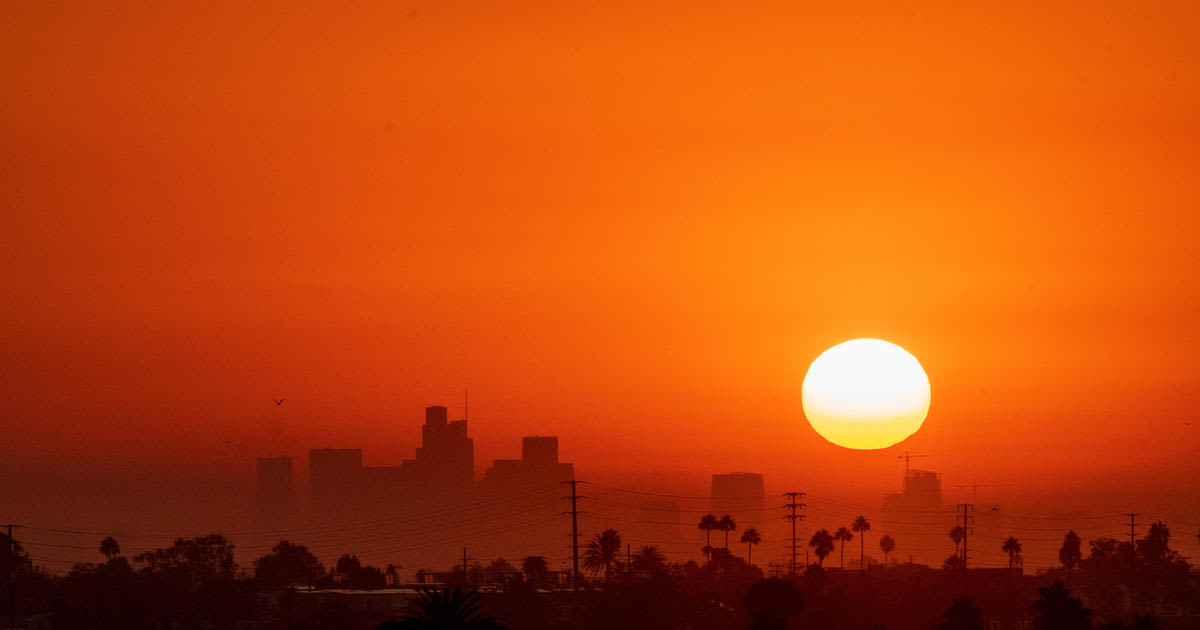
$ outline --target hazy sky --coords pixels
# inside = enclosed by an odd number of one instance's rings
[[[155,475],[246,484],[258,455],[303,455],[310,446],[364,446],[368,463],[396,463],[417,445],[423,406],[445,402],[460,417],[463,386],[469,386],[479,474],[491,458],[516,456],[522,434],[558,434],[564,456],[592,475],[671,470],[703,480],[714,470],[764,471],[770,486],[841,488],[871,496],[895,488],[905,448],[952,481],[1007,482],[1034,496],[1109,478],[1170,493],[1176,474],[1194,477],[1200,438],[1200,253],[1200,52],[1196,3],[933,4],[905,9],[892,5],[690,3],[687,11],[629,3],[340,3],[327,9],[218,3],[8,3],[0,11],[0,276],[1,468],[11,496],[58,496],[69,480],[97,475],[126,490]],[[922,361],[932,384],[931,416],[913,439],[884,452],[858,453],[831,446],[810,430],[800,408],[800,380],[821,350],[858,336],[900,343]]]

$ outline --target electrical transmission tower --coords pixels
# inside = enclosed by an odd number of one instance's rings
[[[586,514],[586,512],[578,510],[578,500],[587,498],[577,494],[577,485],[586,482],[577,480],[569,480],[560,483],[570,486],[571,492],[570,496],[561,498],[564,500],[570,500],[571,504],[571,510],[562,514],[570,514],[572,518],[571,544],[573,568],[572,579],[572,584],[574,589],[578,590],[580,583],[579,558],[579,541],[578,518],[579,514]]]
[[[803,520],[806,517],[798,512],[805,507],[805,503],[800,503],[798,500],[804,497],[807,493],[793,491],[782,494],[789,501],[782,507],[789,511],[782,517],[791,522],[790,554],[789,569],[789,573],[793,576],[797,574],[798,568],[798,561],[797,557],[799,546],[796,527],[799,520]]]
[[[973,514],[975,506],[971,503],[963,503],[957,505],[959,513],[955,519],[961,521],[962,535],[962,565],[965,572],[968,561],[968,534],[973,532],[973,522],[974,518]]]
[[[464,573],[464,580],[470,585],[469,564],[470,559],[467,554],[467,549],[465,546],[463,549],[462,561],[462,565]]]

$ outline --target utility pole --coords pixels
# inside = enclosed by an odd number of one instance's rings
[[[797,561],[797,555],[799,547],[796,528],[798,522],[806,517],[798,512],[805,507],[805,503],[799,503],[799,499],[803,498],[807,494],[803,492],[792,491],[782,494],[789,501],[782,507],[789,511],[783,517],[791,522],[790,564],[789,571],[792,576],[796,575],[798,566]]]
[[[15,630],[15,559],[15,542],[13,538],[13,529],[21,527],[10,523],[7,525],[8,547],[6,557],[8,585],[9,587],[9,613],[10,629]]]
[[[579,544],[578,515],[587,513],[578,510],[577,501],[586,497],[577,494],[577,485],[586,482],[577,480],[569,480],[560,483],[570,486],[571,492],[570,497],[562,497],[563,500],[570,500],[571,504],[571,511],[562,513],[572,515],[572,533],[571,531],[572,542],[571,547],[572,551],[573,571],[572,577],[573,589],[578,590],[580,582],[579,561]]]
[[[1129,519],[1131,555],[1136,546],[1136,525],[1137,527],[1136,517],[1141,515],[1138,513],[1127,513],[1125,514]]]
[[[961,526],[963,535],[962,548],[962,562],[964,571],[966,570],[968,559],[968,549],[967,545],[968,537],[968,533],[973,533],[973,518],[974,504],[966,503],[957,505],[961,511],[956,520],[961,520]]]
[[[466,547],[463,548],[462,565],[464,572],[464,578],[468,584],[470,583],[469,574],[469,559],[467,555],[467,549]]]

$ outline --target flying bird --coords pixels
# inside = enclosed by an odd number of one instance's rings
[[[273,402],[278,406],[281,406],[282,404],[286,399],[287,398],[281,398],[277,400],[276,400],[272,398]]]

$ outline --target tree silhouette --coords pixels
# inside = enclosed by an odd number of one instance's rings
[[[787,620],[800,612],[802,605],[802,594],[795,581],[778,578],[772,578],[755,581],[745,592],[742,602],[743,607],[751,616],[750,630],[783,630],[788,627]]]
[[[949,609],[943,614],[939,623],[931,624],[931,630],[984,630],[985,626],[981,611],[971,599],[955,599]]]
[[[459,588],[437,590],[423,587],[418,598],[412,602],[404,615],[376,626],[376,630],[435,630],[448,629],[497,630],[510,628],[505,621],[486,612],[478,592],[474,591],[464,591]]]
[[[1009,568],[1011,569],[1021,562],[1021,556],[1022,546],[1016,537],[1011,536],[1004,540],[1001,546],[1001,550],[1009,555]]]
[[[706,560],[710,558],[711,554],[711,532],[718,528],[718,521],[716,516],[711,513],[707,513],[699,520],[698,528],[706,533],[706,541],[704,549]]]
[[[1091,626],[1091,611],[1083,607],[1082,603],[1077,598],[1071,597],[1071,589],[1066,589],[1060,580],[1047,587],[1038,588],[1040,599],[1033,604],[1034,615],[1033,624],[1039,630],[1088,630]]]
[[[833,534],[833,539],[840,542],[841,553],[840,556],[840,568],[844,570],[844,547],[845,543],[853,539],[853,534],[846,527],[841,527]]]
[[[99,550],[101,554],[105,556],[108,561],[112,561],[116,557],[120,555],[120,547],[118,542],[111,535],[101,541]]]
[[[965,530],[960,526],[956,526],[950,530],[949,535],[955,544],[955,553],[961,555],[960,546],[965,537]]]
[[[603,570],[606,582],[611,578],[612,568],[620,559],[621,538],[617,530],[610,528],[594,535],[587,545],[583,558],[584,567],[594,576]]]
[[[728,550],[728,537],[730,532],[735,531],[736,527],[736,523],[732,516],[728,514],[720,516],[717,526],[724,534],[725,541],[724,548]]]
[[[1077,532],[1070,530],[1064,537],[1062,545],[1058,553],[1060,562],[1065,569],[1069,572],[1073,570],[1078,565],[1082,558],[1081,547],[1081,539]]]
[[[538,584],[544,582],[549,574],[549,566],[547,560],[544,556],[528,556],[522,559],[522,570],[526,577],[531,583]]]
[[[881,550],[884,554],[885,558],[884,566],[886,567],[888,562],[888,556],[895,548],[895,540],[889,535],[885,535],[880,538],[879,543]]]
[[[762,539],[760,533],[755,528],[751,527],[744,531],[741,536],[740,542],[748,545],[747,564],[751,563],[752,549],[754,545],[760,544]]]
[[[823,560],[834,548],[834,539],[826,529],[820,529],[811,536],[809,544],[818,558],[818,564],[823,566]]]
[[[865,557],[865,533],[870,530],[870,526],[869,522],[865,516],[859,514],[855,519],[851,527],[852,531],[859,534],[860,544],[860,571],[864,569]]]
[[[666,568],[666,559],[659,547],[655,545],[644,545],[634,553],[631,561],[633,568],[639,571],[644,571],[652,573],[662,573]]]
[[[264,555],[255,561],[255,578],[264,588],[280,588],[297,583],[310,584],[320,579],[325,573],[324,565],[304,546],[293,544],[285,540],[276,545],[269,554]]]

